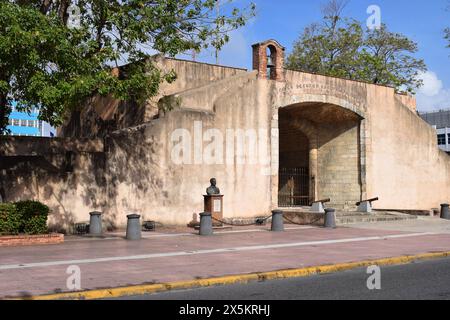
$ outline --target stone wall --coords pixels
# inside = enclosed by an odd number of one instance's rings
[[[186,101],[183,94],[178,95],[181,102],[177,109],[147,124],[134,128],[122,130],[111,134],[108,140],[108,170],[109,184],[107,215],[121,225],[125,224],[126,214],[136,211],[145,218],[169,224],[185,224],[192,220],[192,216],[203,211],[203,197],[211,177],[215,177],[224,196],[224,216],[228,218],[237,217],[250,217],[267,214],[271,210],[270,171],[270,153],[265,158],[265,164],[253,157],[269,151],[270,131],[268,124],[270,113],[269,103],[262,103],[260,92],[265,90],[252,74],[243,82],[239,81],[239,76],[227,86],[228,90],[223,90],[223,83],[214,83],[196,91],[201,102],[203,96],[213,97],[208,105],[202,104],[196,109],[190,104],[193,92],[186,92]],[[181,164],[173,157],[174,148],[181,145],[185,146]],[[217,148],[209,149],[212,139],[223,139]],[[241,154],[237,146],[239,137],[243,138],[245,145]],[[245,135],[252,132],[256,133],[256,145],[251,135]],[[181,138],[179,132],[185,134]]]
[[[9,202],[24,200],[34,200],[43,202],[50,207],[49,223],[51,230],[62,231],[67,231],[74,222],[89,221],[89,212],[102,209],[105,205],[105,165],[106,161],[102,140],[92,140],[88,142],[84,139],[79,140],[58,138],[54,139],[23,137],[0,137],[0,186],[3,200]]]
[[[419,117],[417,113],[406,107],[394,96],[392,89],[373,86],[368,95],[368,101],[370,113],[370,134],[369,139],[367,179],[368,183],[368,197],[380,196],[380,201],[373,204],[376,208],[385,209],[396,209],[429,210],[433,208],[439,208],[441,203],[450,201],[450,157],[438,148],[435,130]]]
[[[58,130],[58,136],[71,137],[88,137],[92,138],[105,136],[111,132],[124,129],[142,124],[151,121],[159,116],[158,101],[163,97],[195,88],[201,87],[210,83],[232,77],[241,74],[245,74],[247,70],[238,68],[220,66],[177,59],[165,58],[159,55],[155,55],[152,59],[154,65],[160,69],[163,74],[173,71],[177,74],[177,80],[172,83],[162,82],[160,86],[158,95],[149,99],[145,105],[139,105],[131,101],[119,101],[110,97],[95,96],[85,102],[81,108],[68,114],[65,123]]]
[[[328,198],[332,199],[329,205],[341,209],[350,209],[354,208],[356,202],[361,199],[360,173],[359,161],[360,159],[359,146],[359,127],[357,122],[349,121],[350,122],[338,123],[332,127],[328,126],[319,128],[319,139],[318,176],[317,180],[318,186],[318,199],[324,199]]]
[[[89,211],[104,211],[105,226],[116,227],[125,225],[127,213],[137,212],[147,219],[169,224],[186,224],[192,219],[192,215],[203,211],[203,195],[211,177],[217,178],[218,186],[224,195],[224,218],[265,216],[278,206],[278,173],[280,162],[280,151],[290,153],[291,161],[297,153],[305,155],[304,138],[280,143],[280,110],[290,110],[292,123],[309,141],[309,166],[317,181],[315,197],[331,197],[333,205],[351,208],[353,202],[364,198],[379,196],[376,208],[429,210],[450,199],[450,157],[437,148],[435,132],[390,88],[323,76],[291,71],[283,72],[284,81],[272,81],[259,78],[257,72],[168,59],[159,62],[180,73],[179,80],[163,89],[164,101],[175,109],[167,114],[155,112],[155,107],[161,99],[144,107],[144,112],[133,114],[135,109],[122,109],[128,120],[138,115],[137,120],[128,121],[115,111],[115,105],[106,99],[98,99],[98,108],[87,108],[85,114],[62,130],[69,137],[74,135],[100,137],[105,139],[39,141],[25,138],[17,141],[0,139],[1,180],[7,201],[34,199],[47,203],[52,208],[51,225],[65,227],[72,223],[89,220]],[[65,170],[68,156],[71,160],[72,170]],[[17,159],[22,165],[14,165]]]

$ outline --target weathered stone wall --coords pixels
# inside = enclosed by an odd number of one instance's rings
[[[380,196],[375,208],[394,209],[430,209],[450,199],[450,157],[437,149],[435,132],[412,111],[413,100],[407,107],[393,89],[358,82],[286,70],[281,81],[258,79],[258,73],[167,59],[167,67],[178,69],[180,79],[164,89],[163,94],[176,110],[154,117],[154,105],[145,108],[137,126],[122,128],[128,120],[98,130],[95,118],[85,125],[81,116],[81,125],[66,128],[67,135],[105,136],[105,148],[87,147],[91,142],[62,142],[53,149],[45,144],[39,147],[27,140],[0,144],[0,165],[13,161],[14,156],[28,157],[29,166],[2,169],[3,188],[8,191],[6,200],[11,201],[29,198],[46,202],[52,209],[51,224],[65,226],[73,222],[87,220],[89,211],[97,210],[105,212],[105,225],[124,226],[128,213],[135,212],[148,219],[168,224],[187,224],[194,214],[203,211],[203,195],[211,177],[217,178],[219,187],[224,195],[224,216],[228,218],[264,216],[278,205],[278,175],[280,155],[280,110],[292,110],[293,124],[309,139],[309,169],[318,181],[314,191],[317,197],[331,197],[334,205],[351,207],[352,203],[363,198]],[[108,101],[99,99],[99,114],[107,121],[118,117]],[[61,172],[68,149],[74,152],[73,172]],[[304,153],[303,142],[290,140],[292,156],[297,151]],[[242,150],[238,150],[239,138],[245,142]],[[126,115],[135,109],[124,109]],[[281,150],[288,148],[283,140]],[[71,149],[64,148],[70,144],[76,143]]]
[[[375,208],[390,209],[401,209],[428,210],[432,208],[439,208],[441,203],[448,202],[450,198],[450,157],[438,148],[435,131],[413,111],[401,104],[394,94],[392,89],[372,86],[368,96],[370,132],[367,165],[368,196],[380,196],[380,201],[375,203]]]
[[[334,126],[323,126],[318,130],[320,133],[319,137],[318,164],[318,175],[317,179],[318,187],[318,199],[323,199],[328,198],[332,199],[330,205],[339,208],[352,209],[357,201],[361,200],[361,195],[359,158],[359,143],[358,139],[359,133],[359,126],[352,121],[337,124]]]
[[[95,96],[88,100],[80,109],[69,114],[65,123],[58,130],[58,136],[71,137],[103,137],[111,132],[139,125],[150,121],[159,116],[158,101],[165,96],[170,95],[206,85],[210,83],[246,73],[246,69],[227,67],[182,60],[166,58],[157,55],[152,58],[154,65],[160,69],[162,73],[168,73],[174,70],[178,79],[174,82],[169,84],[165,82],[161,83],[158,95],[149,99],[145,105],[139,105],[130,101],[125,101],[121,102],[111,97],[107,97]]]
[[[68,230],[74,222],[89,221],[89,212],[102,209],[105,205],[105,155],[103,151],[103,144],[101,140],[90,140],[92,141],[59,138],[55,139],[24,137],[0,137],[0,184],[3,200],[11,202],[23,200],[35,200],[43,202],[51,208],[49,220],[50,227],[55,230]]]
[[[262,164],[252,157],[271,150],[264,150],[269,146],[270,130],[268,126],[270,115],[269,103],[258,103],[264,101],[259,93],[265,84],[257,81],[251,74],[247,80],[231,90],[223,90],[223,83],[209,85],[198,92],[200,102],[202,95],[215,96],[208,105],[202,104],[196,110],[190,104],[192,92],[186,92],[186,106],[182,94],[180,95],[181,107],[152,122],[133,129],[128,129],[112,134],[108,141],[108,162],[114,165],[108,166],[109,188],[108,216],[116,220],[119,225],[125,223],[126,213],[135,212],[142,214],[144,219],[150,219],[169,224],[185,224],[192,219],[193,214],[203,212],[203,197],[211,177],[215,177],[224,196],[224,217],[249,217],[268,214],[271,208],[270,173],[270,155],[265,156],[266,163]],[[180,163],[173,157],[174,147],[185,143],[185,163]],[[242,132],[245,141],[245,148],[239,153],[236,135],[240,135],[239,128]],[[246,130],[257,133],[257,137],[263,141],[255,144],[251,136],[245,136]],[[213,139],[220,139],[219,148],[208,149]],[[176,133],[181,131],[185,134],[182,138]],[[233,88],[233,84],[229,83],[227,88]],[[257,151],[260,145],[263,151]]]

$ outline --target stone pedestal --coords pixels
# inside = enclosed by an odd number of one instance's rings
[[[372,213],[372,206],[370,202],[368,201],[364,201],[360,203],[357,209],[358,212],[368,213]]]
[[[222,226],[223,224],[213,219],[222,220],[223,218],[223,195],[204,195],[204,212],[208,212],[211,213],[213,220],[212,222],[214,226]]]
[[[313,203],[310,211],[313,212],[321,213],[325,213],[325,210],[322,202],[315,202],[317,203]]]

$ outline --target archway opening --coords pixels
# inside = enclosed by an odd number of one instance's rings
[[[276,65],[277,59],[277,55],[276,57],[277,52],[276,48],[272,45],[268,45],[266,49],[267,65],[266,64],[267,79],[274,80],[276,80],[277,76],[276,71],[277,66]]]
[[[360,139],[360,126],[362,118],[355,113],[345,108],[331,104],[315,102],[308,102],[289,106],[279,109],[279,165],[278,206],[283,207],[294,207],[309,206],[313,201],[331,198],[331,205],[339,209],[351,208],[361,197],[361,162]]]

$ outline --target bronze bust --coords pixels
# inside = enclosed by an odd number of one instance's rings
[[[212,186],[208,187],[206,191],[207,195],[219,195],[220,193],[220,189],[216,187],[216,185],[217,183],[215,178],[212,178],[210,181],[211,185]]]

